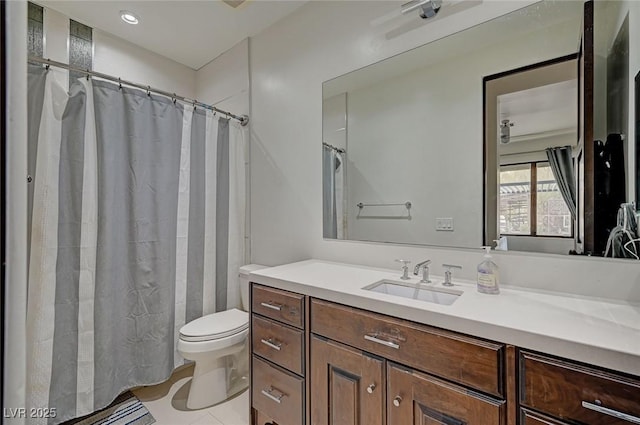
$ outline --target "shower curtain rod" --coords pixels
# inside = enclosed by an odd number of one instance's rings
[[[88,77],[92,76],[111,81],[144,90],[148,93],[153,92],[177,100],[192,104],[194,107],[198,106],[227,116],[240,122],[241,126],[246,126],[249,121],[249,115],[243,115],[240,116],[220,109],[214,106],[203,103],[199,101],[151,87],[121,79],[121,78],[90,70],[78,68],[68,64],[38,57],[30,56],[28,62],[34,62],[46,65],[48,67],[53,66],[84,74]]]
[[[323,146],[325,146],[340,153],[345,153],[346,151],[345,149],[339,148],[336,147],[328,143],[324,142],[323,141]]]

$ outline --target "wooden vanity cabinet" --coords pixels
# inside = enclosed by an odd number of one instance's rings
[[[313,335],[311,339],[311,359],[312,365],[310,374],[311,384],[311,424],[316,425],[383,425],[385,416],[384,410],[385,402],[385,361],[362,351]]]
[[[464,425],[498,425],[506,423],[506,405],[504,401],[494,399],[426,374],[390,362],[387,367],[387,380],[388,384],[387,399],[388,424],[425,425],[429,424]]]
[[[251,350],[252,354],[251,365],[251,407],[252,425],[302,425],[306,423],[306,401],[307,387],[305,366],[306,362],[305,325],[305,296],[256,284],[251,284]]]
[[[478,390],[500,398],[504,396],[503,368],[505,345],[495,343],[424,325],[322,300],[311,299],[311,332],[346,344],[414,368]]]
[[[521,407],[532,409],[557,419],[559,423],[599,425],[617,425],[640,424],[640,380],[605,371],[595,368],[522,350],[520,354],[520,385],[519,394]],[[526,410],[521,416],[525,424],[537,422],[528,422]]]
[[[506,402],[501,395],[504,387],[501,377],[504,346],[474,338],[334,303],[312,299],[310,316],[311,338],[311,424],[316,425],[406,425],[415,424],[506,425]],[[476,383],[475,389],[451,381],[463,384]]]
[[[293,326],[300,329],[304,329],[304,296],[299,294],[272,288],[263,285],[253,284],[252,289],[251,309],[253,313],[273,319],[279,322]]]
[[[251,389],[252,425],[617,425],[640,424],[640,379],[590,366],[389,316],[252,283],[251,339],[252,363]]]
[[[254,411],[254,416],[253,420],[252,425],[277,425],[275,421],[271,418],[270,418],[263,413],[258,411]]]
[[[523,425],[572,425],[565,422],[563,422],[542,414],[529,410],[525,408],[520,408],[520,424]]]

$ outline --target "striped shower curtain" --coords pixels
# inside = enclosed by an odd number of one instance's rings
[[[87,414],[108,405],[120,392],[132,387],[166,381],[176,366],[185,363],[175,349],[181,325],[205,314],[240,306],[238,271],[244,257],[245,190],[245,135],[240,125],[207,112],[163,97],[101,81],[78,79],[68,92],[56,80],[57,71],[31,65],[29,72],[29,156],[30,244],[27,325],[27,408],[57,408],[55,419],[30,418],[31,423],[57,423]]]

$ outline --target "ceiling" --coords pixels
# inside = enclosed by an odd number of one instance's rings
[[[248,0],[235,9],[220,0],[206,0],[202,1],[176,0],[119,1],[101,0],[36,0],[40,5],[60,12],[81,23],[114,35],[194,69],[200,68],[245,38],[254,36],[303,5],[307,0],[276,1],[272,0]],[[120,10],[126,10],[137,14],[140,21],[138,25],[131,25],[123,22],[120,17]]]
[[[499,120],[509,119],[514,125],[510,130],[511,142],[524,141],[549,136],[576,132],[578,115],[577,106],[578,91],[577,86],[577,79],[557,83],[506,94],[498,96]]]

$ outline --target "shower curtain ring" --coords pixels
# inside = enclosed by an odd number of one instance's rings
[[[86,72],[86,78],[88,82],[90,79],[91,74],[91,70],[89,69],[87,69]]]
[[[177,98],[176,94],[174,92],[173,95],[172,99],[174,104],[176,104]]]
[[[196,101],[194,98],[193,103],[193,108],[195,112],[196,109],[197,99]]]
[[[150,86],[147,86],[147,96],[149,96],[150,98],[151,94],[151,90]]]
[[[118,81],[119,90],[123,89],[122,88],[121,78],[119,76]]]

